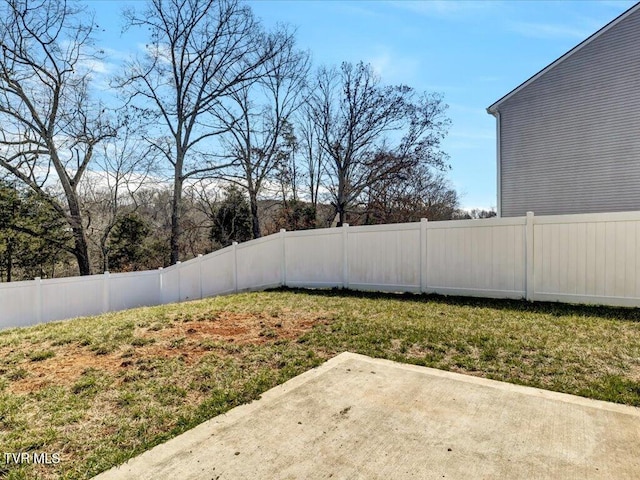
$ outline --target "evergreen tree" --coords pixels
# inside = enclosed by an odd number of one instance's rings
[[[9,183],[0,181],[0,280],[12,281],[32,279],[37,276],[44,277],[53,277],[58,266],[68,263],[71,258],[72,238],[63,218],[54,210],[48,202],[32,191],[21,191]]]
[[[129,271],[136,270],[138,265],[142,262],[146,254],[145,241],[150,232],[150,228],[145,220],[135,213],[130,213],[118,219],[111,233],[110,240],[108,246],[108,258],[107,267],[113,271]]]
[[[225,191],[225,198],[215,210],[213,216],[213,225],[211,234],[211,238],[214,243],[222,247],[231,245],[233,241],[240,242],[246,241],[252,239],[252,228],[251,213],[249,202],[238,187],[234,185],[229,185]]]

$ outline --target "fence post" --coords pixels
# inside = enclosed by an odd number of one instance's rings
[[[233,274],[234,292],[237,293],[238,291],[238,279],[237,258],[237,248],[238,242],[234,241],[232,242],[233,256]]]
[[[525,297],[527,301],[533,301],[535,293],[534,288],[535,279],[534,264],[535,260],[534,255],[534,212],[530,211],[526,213],[525,236],[525,282]]]
[[[199,278],[199,294],[200,294],[199,298],[202,299],[203,297],[203,289],[202,282],[203,284],[202,271],[202,265],[203,255],[198,253]]]
[[[349,223],[343,223],[342,228],[343,250],[343,288],[348,289],[350,284],[349,279],[349,273],[348,242],[348,231]]]
[[[181,278],[180,271],[181,261],[177,261],[176,263],[177,281],[177,301],[178,303],[182,301],[181,298]]]
[[[163,267],[159,267],[158,269],[159,281],[159,305],[163,305],[165,302],[164,286],[163,277]]]
[[[427,290],[428,283],[427,278],[428,273],[427,256],[428,251],[427,246],[427,226],[428,218],[421,218],[420,223],[420,292],[424,294]]]
[[[286,249],[285,245],[286,239],[286,229],[280,229],[281,240],[282,246],[281,253],[282,257],[281,266],[281,286],[287,286],[286,265]]]
[[[42,290],[42,282],[41,277],[35,277],[36,287],[36,296],[35,300],[36,312],[36,319],[37,323],[42,323],[43,319]]]
[[[106,313],[110,311],[110,272],[105,270],[103,277],[103,313]]]

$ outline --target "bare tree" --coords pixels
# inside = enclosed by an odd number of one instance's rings
[[[320,145],[328,157],[325,167],[325,184],[330,194],[340,225],[345,222],[347,211],[361,196],[367,187],[378,181],[406,172],[421,163],[443,168],[447,157],[438,148],[450,121],[443,115],[446,107],[439,96],[424,94],[419,96],[408,86],[382,86],[370,65],[359,63],[355,65],[344,62],[339,69],[321,68],[318,73],[314,93],[310,101],[312,116]]]
[[[49,236],[47,240],[57,244],[74,255],[81,275],[92,274],[83,215],[77,189],[90,163],[97,143],[116,133],[105,118],[104,109],[91,101],[89,93],[91,74],[89,60],[96,60],[91,39],[94,26],[92,21],[83,21],[83,9],[63,0],[5,0],[0,16],[0,121],[2,128],[0,135],[0,166],[22,183],[45,199],[68,225],[73,235],[72,245]]]
[[[220,182],[214,179],[202,179],[191,184],[187,190],[195,208],[200,216],[205,216],[208,220],[212,219],[221,200],[223,187],[221,186]],[[204,224],[200,227],[210,232],[212,224]]]
[[[409,171],[373,182],[365,191],[365,198],[366,202],[363,208],[363,223],[368,224],[414,222],[424,218],[431,220],[448,220],[456,217],[459,206],[459,199],[457,193],[450,185],[442,173],[434,170],[427,165],[418,165]]]
[[[263,65],[276,54],[288,40],[277,35],[266,35],[249,8],[235,0],[150,0],[144,12],[128,11],[126,15],[131,25],[147,28],[151,36],[144,57],[129,64],[126,75],[117,82],[129,92],[131,101],[143,115],[157,126],[156,133],[146,138],[161,154],[170,166],[173,186],[170,264],[179,261],[183,186],[186,179],[207,175],[232,163],[234,159],[225,159],[215,154],[215,137],[227,130],[229,126],[219,125],[215,113],[222,108],[222,102],[246,83],[254,81],[264,74]]]
[[[309,103],[305,103],[302,108],[298,111],[297,120],[297,131],[298,147],[296,153],[295,163],[297,167],[297,171],[304,180],[314,217],[317,219],[318,204],[320,197],[320,190],[323,173],[326,167],[326,153],[319,142],[318,133],[313,117],[313,109]]]
[[[219,114],[220,121],[228,128],[228,133],[224,138],[224,146],[235,161],[237,166],[228,179],[244,187],[248,194],[251,213],[253,238],[261,237],[260,220],[258,214],[258,199],[266,180],[274,180],[275,172],[290,176],[290,164],[295,146],[295,136],[293,131],[292,116],[303,100],[302,94],[309,68],[309,54],[296,50],[292,36],[283,29],[277,35],[286,41],[275,55],[265,61],[262,66],[263,73],[256,82],[246,83],[236,90],[230,95],[231,105]]]
[[[137,193],[146,187],[154,165],[154,153],[146,142],[140,139],[140,132],[130,120],[125,120],[118,137],[113,137],[103,142],[95,153],[94,168],[81,183],[80,194],[86,211],[88,240],[93,243],[100,253],[102,271],[108,271],[110,254],[109,241],[113,229],[124,216],[138,210],[140,203]]]

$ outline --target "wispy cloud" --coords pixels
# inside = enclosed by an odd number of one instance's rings
[[[511,24],[510,30],[524,36],[543,39],[550,39],[567,38],[579,40],[583,40],[593,33],[593,30],[569,25],[545,23],[523,22],[516,22]]]
[[[480,11],[487,11],[492,9],[500,2],[492,1],[464,1],[438,0],[431,0],[427,1],[421,0],[403,0],[399,1],[389,1],[388,4],[401,9],[408,10],[416,14],[433,17],[458,17],[462,14],[475,14]]]
[[[115,65],[107,62],[102,61],[96,58],[87,58],[82,61],[82,66],[87,70],[93,74],[99,75],[104,74],[109,74],[115,69]]]
[[[364,17],[377,18],[381,18],[383,15],[379,12],[373,9],[364,7],[364,4],[352,3],[342,3],[336,2],[334,3],[328,3],[326,7],[331,7],[337,12]]]
[[[123,62],[129,59],[131,55],[128,53],[109,48],[101,48],[93,54],[96,56],[89,57],[82,60],[80,67],[86,71],[91,76],[93,83],[93,87],[102,92],[111,92],[110,80],[113,75],[122,69]]]
[[[371,64],[376,74],[379,75],[384,83],[412,83],[413,78],[419,70],[420,64],[419,59],[407,56],[403,56],[394,52],[389,47],[378,47],[376,54],[368,58],[367,62]]]

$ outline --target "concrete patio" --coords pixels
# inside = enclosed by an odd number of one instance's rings
[[[344,353],[266,393],[258,401],[238,407],[195,428],[172,440],[96,477],[100,480],[122,479],[386,479],[613,479],[640,479],[640,409],[458,374]]]

